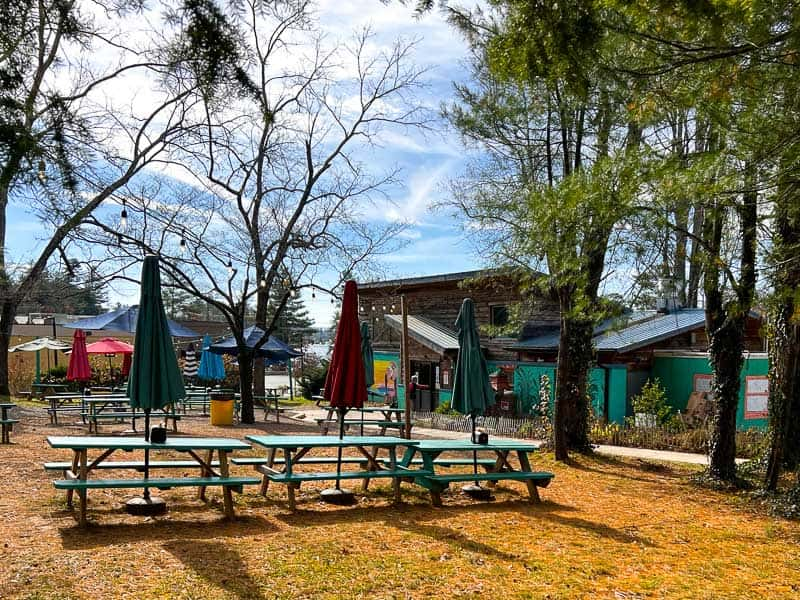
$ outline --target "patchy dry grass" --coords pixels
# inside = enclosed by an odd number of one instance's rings
[[[404,505],[393,507],[389,484],[373,485],[356,506],[343,508],[320,504],[316,487],[303,487],[296,514],[287,510],[285,488],[272,485],[267,498],[258,496],[254,487],[236,498],[238,520],[224,521],[219,491],[211,491],[208,507],[185,489],[158,492],[169,502],[169,514],[149,521],[126,515],[121,506],[133,491],[89,491],[91,527],[81,531],[41,466],[46,460],[66,460],[68,456],[45,445],[45,435],[81,432],[68,426],[50,428],[41,414],[25,411],[22,430],[13,436],[14,445],[0,447],[0,511],[4,516],[0,554],[0,595],[4,598],[353,598],[501,597],[506,598],[800,598],[800,523],[776,519],[752,510],[745,497],[698,489],[689,482],[690,470],[602,458],[581,458],[568,466],[557,464],[547,455],[536,457],[535,466],[556,472],[556,480],[542,492],[543,505],[528,504],[523,484],[502,483],[493,502],[482,504],[461,497],[457,491],[445,496],[445,508],[432,509],[423,490],[404,483]],[[202,419],[189,419],[180,426],[196,434],[240,437],[256,428],[210,428]],[[273,432],[303,432],[297,426],[268,424],[259,429]],[[235,470],[245,475],[252,471],[241,466]]]

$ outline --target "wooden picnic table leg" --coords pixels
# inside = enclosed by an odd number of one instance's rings
[[[266,495],[270,481],[268,476],[264,473],[262,476],[262,480],[260,489],[259,493],[263,496],[267,496]],[[267,463],[267,467],[272,468],[275,462],[276,448],[270,448],[268,452]],[[284,449],[284,457],[286,461],[286,452]]]
[[[223,497],[225,514],[227,518],[233,520],[235,517],[232,496],[232,491],[230,486],[223,486]],[[220,475],[225,478],[229,478],[229,470],[227,458],[227,451],[220,448],[218,450]]]
[[[79,491],[80,502],[79,525],[82,527],[86,526],[87,492],[88,491],[84,488]],[[87,449],[79,449],[80,462],[79,473],[79,479],[82,481],[86,481],[88,476],[87,463]]]
[[[198,498],[206,502],[206,493],[205,495],[206,487],[201,485],[198,489]],[[213,458],[214,449],[206,451],[205,461],[207,465],[210,465]],[[201,467],[201,477],[208,477],[212,475],[209,471],[207,466],[203,465]]]
[[[534,481],[528,480],[527,479],[526,484],[532,503],[537,503],[541,502],[537,487]],[[531,472],[531,468],[527,452],[521,451],[521,450],[517,452],[522,472]]]
[[[402,501],[401,496],[401,478],[396,476],[393,479],[394,502],[399,504]],[[392,446],[389,450],[390,467],[392,471],[396,472],[397,470],[396,448]]]

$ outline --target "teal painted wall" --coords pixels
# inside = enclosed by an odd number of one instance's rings
[[[690,393],[694,390],[694,374],[700,374],[711,375],[711,367],[707,357],[684,357],[660,356],[654,358],[652,373],[653,377],[660,380],[666,391],[668,403],[676,410],[685,411]],[[768,359],[760,358],[746,358],[742,371],[740,383],[739,404],[737,412],[737,427],[741,429],[754,428],[765,428],[768,422],[767,418],[745,419],[745,376],[765,376],[768,372]]]
[[[620,424],[623,424],[627,413],[627,367],[624,365],[607,365],[608,381],[608,421]]]
[[[548,363],[537,363],[533,364],[518,364],[514,373],[514,392],[517,400],[516,413],[522,415],[531,414],[531,409],[539,403],[540,383],[542,375],[546,375],[550,382],[550,403],[552,408],[555,396],[555,365]]]

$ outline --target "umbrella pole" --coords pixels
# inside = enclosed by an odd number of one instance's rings
[[[146,407],[145,412],[145,430],[144,435],[145,441],[149,442],[150,436],[149,420],[150,418],[150,409]],[[149,478],[149,448],[145,448],[144,478],[147,479]],[[149,488],[144,488],[143,498],[144,497],[146,501],[150,498]]]
[[[342,447],[340,444],[337,450],[337,470],[336,489],[341,490],[340,478],[341,474],[342,452]],[[337,412],[339,413],[339,440],[342,441],[344,434],[344,417],[347,411],[347,409],[343,407],[339,407]]]

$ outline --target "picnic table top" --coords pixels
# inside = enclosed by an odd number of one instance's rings
[[[0,409],[7,409],[16,407],[17,405],[13,403],[0,403]]]
[[[68,388],[70,384],[48,383],[41,382],[39,383],[32,383],[31,386],[33,388],[45,389],[50,388],[57,389]]]
[[[340,439],[338,437],[317,435],[299,436],[255,435],[246,435],[246,439],[258,445],[268,448],[326,447],[330,448],[364,446],[392,447],[401,446],[416,446],[420,441],[412,440],[389,436],[345,436]]]
[[[431,439],[427,440],[420,440],[415,447],[421,451],[479,451],[483,450],[492,451],[509,451],[536,452],[539,448],[537,444],[504,439],[490,439],[489,444],[480,444],[471,442],[469,439]]]
[[[404,413],[406,409],[400,408],[396,408],[385,406],[386,407],[378,406],[370,407],[364,407],[358,410],[365,412],[378,412],[400,414]]]
[[[246,450],[251,448],[250,444],[238,439],[201,437],[168,437],[164,443],[158,444],[146,441],[141,437],[91,436],[48,436],[47,441],[52,448],[86,449],[111,449],[132,450],[139,449],[210,450],[214,449],[227,450]]]

